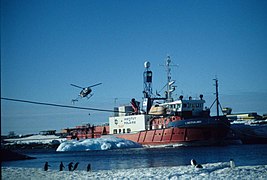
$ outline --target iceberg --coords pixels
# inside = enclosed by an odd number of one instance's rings
[[[142,145],[132,141],[119,138],[112,136],[108,136],[106,137],[97,138],[89,139],[85,139],[77,141],[78,140],[65,141],[60,144],[56,151],[60,152],[65,151],[81,151],[100,150],[108,150],[115,149],[134,148],[142,148]]]

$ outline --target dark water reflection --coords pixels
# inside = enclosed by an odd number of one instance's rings
[[[190,165],[190,160],[194,158],[200,163],[205,164],[205,163],[226,162],[230,160],[231,158],[235,160],[236,165],[267,165],[267,144],[257,145],[237,145],[225,146],[203,147],[187,147],[165,148],[146,149],[142,148],[134,149],[125,149],[102,151],[74,152],[55,152],[55,150],[25,150],[20,152],[38,159],[19,161],[3,162],[1,166],[27,167],[42,168],[46,160],[49,164],[51,169],[59,169],[59,165],[62,160],[67,170],[67,164],[70,162],[79,162],[78,170],[85,170],[89,162],[94,170],[121,169],[148,167]]]

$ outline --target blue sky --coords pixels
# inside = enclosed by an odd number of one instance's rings
[[[163,64],[168,54],[174,63],[180,66],[172,70],[172,76],[177,82],[176,94],[195,97],[202,93],[207,102],[206,106],[210,106],[214,99],[214,88],[212,79],[217,76],[219,80],[219,88],[222,106],[231,106],[234,112],[256,112],[260,114],[267,113],[267,78],[266,74],[267,62],[267,1],[254,0],[218,1],[150,1],[114,0],[110,1],[94,0],[87,1],[49,0],[45,1],[27,0],[1,0],[1,97],[5,97],[71,105],[71,99],[77,96],[80,90],[70,86],[71,83],[84,86],[102,82],[103,84],[93,89],[94,96],[89,100],[82,100],[75,104],[80,106],[112,109],[115,103],[113,99],[118,98],[117,104],[128,103],[133,96],[140,101],[142,97],[143,81],[142,75],[144,70],[143,63],[147,60],[151,62],[151,69],[153,73],[153,91],[162,89],[166,78],[164,69],[158,64]],[[108,121],[108,113],[56,108],[9,102],[1,100],[1,125],[2,134],[7,134],[10,130],[19,133],[35,133],[41,130],[66,128],[85,123],[99,124]]]

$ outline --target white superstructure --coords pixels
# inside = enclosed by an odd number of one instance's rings
[[[197,100],[191,100],[193,99],[185,100],[180,100],[182,99],[171,102],[158,105],[162,107],[163,107],[169,111],[169,112],[166,113],[177,112],[182,112],[191,111],[193,116],[195,116],[200,115],[200,114],[203,110],[203,106],[205,102],[206,101],[201,99]]]
[[[122,116],[111,117],[109,118],[110,134],[121,134],[135,132],[141,131],[146,129],[146,124],[148,120],[148,116],[143,114],[141,115]]]

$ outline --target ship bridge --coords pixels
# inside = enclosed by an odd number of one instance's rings
[[[190,96],[188,100],[183,100],[183,99],[181,96],[180,99],[175,101],[161,104],[157,105],[160,107],[164,107],[165,108],[167,112],[166,112],[167,114],[188,112],[192,112],[192,116],[200,116],[203,111],[205,100],[202,99],[203,97],[201,94],[200,99],[192,99]]]

